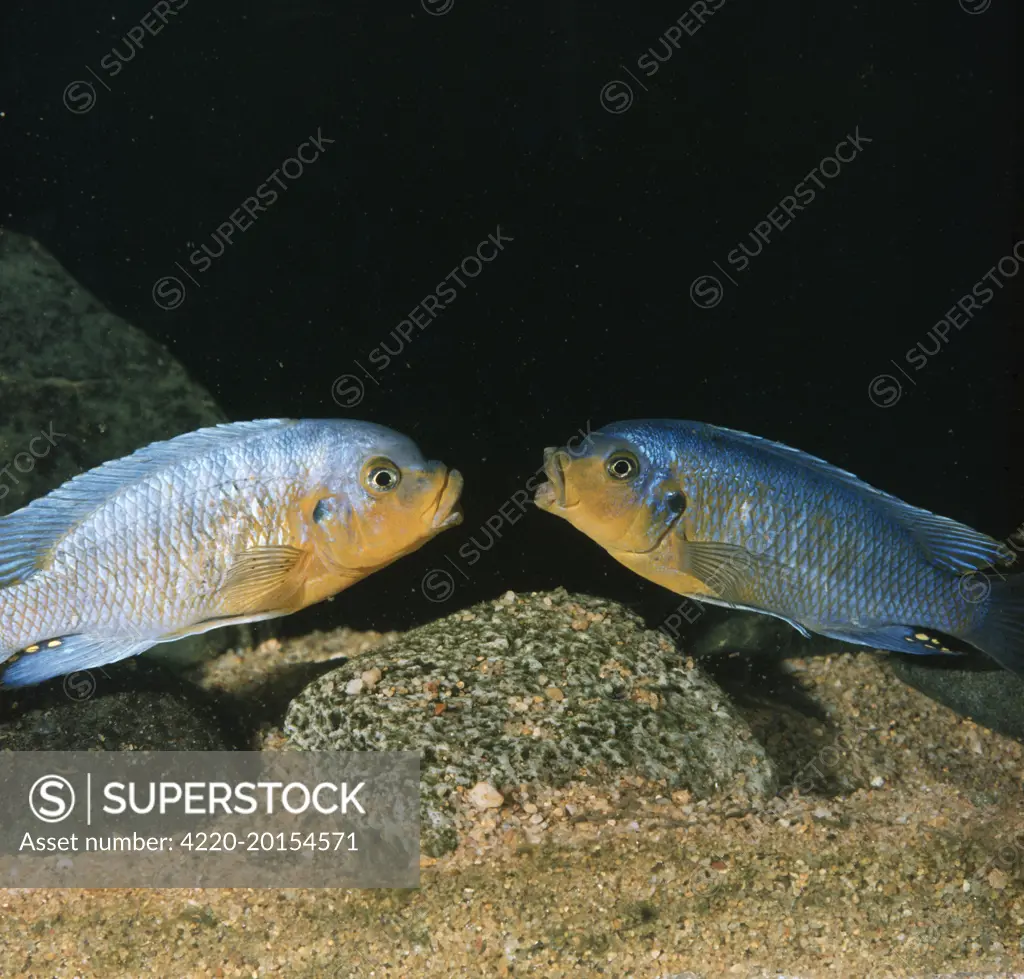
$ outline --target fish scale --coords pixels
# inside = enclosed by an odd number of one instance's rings
[[[195,578],[188,568],[191,562],[209,562],[208,594],[212,595],[214,583],[225,574],[234,551],[277,541],[264,529],[281,508],[273,503],[265,509],[264,521],[248,520],[226,540],[217,537],[218,507],[234,512],[239,505],[222,491],[213,488],[223,484],[230,460],[216,459],[191,466],[184,480],[161,472],[154,480],[132,487],[125,495],[84,522],[53,551],[53,575],[40,576],[35,587],[43,589],[35,603],[42,613],[46,606],[74,608],[77,615],[92,624],[96,633],[116,632],[127,621],[147,621],[147,634],[156,636],[187,623],[192,616],[213,615],[217,604],[202,600],[194,588]],[[28,634],[36,633],[41,626],[38,615],[22,625]],[[59,633],[73,627],[70,621],[49,622],[49,628]],[[187,562],[169,562],[162,558],[170,552],[189,557]],[[91,586],[95,580],[104,580],[102,590]],[[233,467],[249,463],[242,456]]]
[[[748,596],[751,603],[766,608],[775,608],[815,629],[855,620],[862,624],[922,618],[951,634],[968,626],[974,609],[953,601],[956,578],[922,562],[918,553],[869,502],[853,491],[820,485],[820,477],[801,480],[798,460],[771,470],[758,458],[747,474],[736,470],[737,458],[714,443],[697,443],[709,455],[690,483],[683,476],[683,488],[700,518],[695,524],[694,537],[747,545],[734,516],[747,503],[766,540],[765,554],[793,573],[757,575]],[[834,534],[816,534],[814,517],[820,514],[835,514],[840,524]],[[895,586],[889,593],[870,587],[873,581],[892,580]],[[734,487],[726,497],[717,490],[718,485]],[[884,552],[874,543],[886,540]]]

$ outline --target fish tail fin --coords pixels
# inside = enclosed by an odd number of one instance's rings
[[[1024,574],[1016,574],[1000,580],[991,581],[985,614],[980,625],[961,636],[985,653],[1005,668],[1024,677]]]
[[[116,638],[105,637],[96,638],[85,635],[73,635],[35,643],[17,652],[0,665],[0,688],[11,688],[37,684],[54,677],[104,666],[138,654],[155,645],[157,641],[136,636]]]

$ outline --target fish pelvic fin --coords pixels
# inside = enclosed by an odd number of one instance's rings
[[[220,616],[200,621],[159,637],[158,643],[171,643],[187,637],[191,637],[221,628],[266,620],[291,614],[295,609],[291,607],[284,607],[275,609],[265,610],[257,613],[228,616]]]
[[[1024,678],[1024,574],[1015,574],[1002,579],[991,581],[984,619],[979,626],[963,634],[962,638],[979,649],[1008,670]]]
[[[777,619],[785,623],[795,630],[803,637],[809,639],[812,633],[800,622],[784,614],[766,609],[756,605],[732,602],[703,594],[694,594],[689,598],[698,603],[704,603],[735,610],[755,613]]]
[[[92,637],[83,634],[50,639],[33,644],[14,654],[1,665],[0,688],[13,688],[37,684],[58,676],[107,665],[141,653],[155,644],[156,640],[137,637]]]

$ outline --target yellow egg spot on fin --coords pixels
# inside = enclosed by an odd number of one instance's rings
[[[944,639],[924,631],[916,631],[913,635],[909,635],[905,637],[907,641],[916,644],[922,644],[937,652],[950,653],[957,652],[947,646]]]
[[[34,644],[26,647],[22,652],[29,653],[33,653],[37,652],[40,648],[39,644]]]
[[[47,648],[54,648],[62,645],[62,640],[58,639],[53,639],[47,642]]]

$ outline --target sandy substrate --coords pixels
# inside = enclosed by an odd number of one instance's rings
[[[895,679],[882,658],[866,653],[789,662],[788,680],[806,698],[804,709],[763,700],[743,708],[749,723],[780,765],[790,789],[754,813],[724,799],[708,803],[634,779],[607,786],[509,792],[499,809],[463,808],[460,849],[439,861],[423,859],[420,889],[400,892],[301,890],[50,890],[1,892],[0,977],[198,976],[394,977],[473,976],[602,976],[671,979],[778,976],[893,977],[1024,973],[1024,746],[966,721]],[[267,689],[267,664],[296,664],[370,649],[381,637],[346,634],[267,645],[245,657],[229,655],[199,672],[207,686],[238,694]],[[263,746],[280,747],[281,735],[266,725]]]

